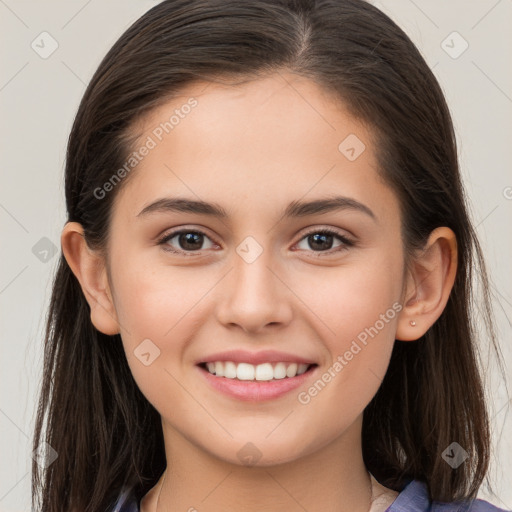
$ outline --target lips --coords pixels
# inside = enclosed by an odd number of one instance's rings
[[[222,377],[218,377],[211,374],[200,366],[196,367],[200,377],[214,390],[229,398],[239,401],[250,402],[257,402],[273,400],[285,396],[301,386],[306,385],[306,381],[315,379],[318,373],[319,366],[311,365],[305,373],[290,378],[276,379],[265,381],[245,380],[233,379]]]
[[[196,366],[201,375],[212,388],[232,398],[244,401],[259,402],[278,398],[285,395],[303,384],[317,374],[318,364],[311,359],[284,352],[270,351],[251,352],[235,350],[212,354],[196,362]]]
[[[236,364],[243,363],[247,363],[253,365],[257,365],[265,363],[291,363],[311,365],[312,364],[316,364],[316,361],[300,356],[289,353],[270,350],[268,350],[257,352],[253,352],[238,350],[230,350],[209,355],[197,361],[196,364],[200,364],[212,362],[225,361],[230,361]]]

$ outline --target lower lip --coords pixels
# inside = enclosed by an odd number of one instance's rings
[[[318,367],[314,366],[303,374],[288,378],[278,379],[267,381],[246,381],[221,377],[217,377],[211,374],[204,368],[197,366],[200,372],[211,386],[217,390],[231,397],[244,401],[249,401],[258,402],[278,398],[301,386],[307,379],[313,375]]]

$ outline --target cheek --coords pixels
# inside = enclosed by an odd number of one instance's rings
[[[219,276],[207,269],[201,273],[197,268],[178,267],[134,257],[125,254],[122,258],[118,258],[115,272],[113,276],[115,309],[121,326],[121,335],[127,359],[135,379],[141,390],[155,406],[153,399],[158,400],[158,395],[163,388],[162,382],[169,382],[170,387],[175,385],[170,373],[181,380],[184,365],[189,363],[184,361],[186,350],[209,315],[211,305],[207,299],[219,280]]]
[[[316,407],[329,417],[334,413],[333,404],[342,404],[344,410],[354,414],[363,410],[378,390],[386,371],[394,344],[397,320],[402,307],[399,302],[401,286],[401,273],[400,258],[394,259],[391,255],[387,261],[381,252],[379,257],[371,258],[360,264],[337,269],[338,275],[333,275],[323,283],[325,287],[323,293],[318,293],[315,308],[323,322],[329,326],[329,333],[324,338],[332,360],[326,363],[325,372],[319,376],[314,389],[305,390],[304,403],[310,399],[316,403]],[[339,421],[343,420],[343,416],[337,416]]]
[[[401,309],[400,298],[402,268],[400,255],[389,252],[376,251],[368,257],[342,267],[333,268],[302,280],[301,297],[306,297],[307,308],[315,314],[310,316],[329,353],[330,360],[325,361],[325,374],[321,374],[314,389],[305,389],[304,402],[310,400],[329,417],[334,410],[332,404],[343,404],[344,411],[362,411],[376,392],[386,372],[394,343],[398,315]]]
[[[325,268],[320,271],[301,276],[300,287],[297,292],[303,301],[306,309],[312,313],[311,318],[316,318],[315,325],[322,324],[321,332],[325,334],[325,340],[335,340],[330,347],[342,350],[346,342],[354,338],[377,323],[377,329],[387,335],[392,331],[396,321],[396,304],[400,297],[401,284],[401,272],[400,259],[394,259],[393,255],[375,254],[342,266]],[[381,315],[386,316],[382,325]]]
[[[121,326],[121,336],[128,364],[134,379],[143,395],[159,411],[165,410],[171,396],[174,405],[178,411],[187,400],[178,383],[182,380],[181,367],[183,360],[183,354],[190,338],[195,335],[191,323],[200,310],[198,303],[199,298],[204,295],[203,286],[196,288],[190,286],[190,279],[179,278],[180,272],[169,273],[168,278],[148,270],[127,272],[121,275],[116,289],[119,299],[115,306]]]
[[[141,262],[130,262],[126,261],[120,264],[116,279],[115,306],[122,330],[131,343],[136,343],[145,338],[154,338],[159,343],[164,343],[175,336],[174,332],[182,323],[186,324],[202,296],[211,288],[212,284],[206,279],[194,278],[193,272],[181,269],[177,270],[171,267]]]

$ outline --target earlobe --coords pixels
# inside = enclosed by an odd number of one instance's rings
[[[402,341],[412,341],[422,337],[441,315],[446,305],[455,280],[457,265],[457,243],[455,233],[448,227],[439,227],[431,233],[425,246],[412,261],[405,288],[403,308],[399,316],[395,338]]]
[[[91,313],[91,323],[101,332],[108,335],[113,335],[119,333],[117,317],[108,281],[105,263],[102,256],[89,248],[85,239],[82,225],[76,222],[67,222],[61,234],[61,244],[64,257],[79,282],[85,297],[90,307]]]

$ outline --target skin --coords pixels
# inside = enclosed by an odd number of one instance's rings
[[[63,251],[90,304],[92,324],[105,334],[121,333],[127,359],[137,384],[162,417],[167,461],[167,473],[143,499],[142,512],[155,512],[160,491],[158,510],[259,511],[367,511],[369,507],[369,477],[361,455],[362,412],[375,394],[387,369],[395,340],[412,341],[423,335],[442,313],[455,279],[457,250],[454,232],[445,227],[436,229],[406,274],[401,240],[399,205],[395,192],[379,179],[372,133],[314,83],[290,73],[278,73],[239,85],[196,83],[139,122],[140,142],[192,96],[199,103],[141,162],[116,196],[106,260],[87,247],[80,224],[67,223],[61,237]],[[303,387],[264,403],[244,402],[220,394],[197,376],[196,359],[231,348],[255,351],[269,349],[282,350],[317,361],[318,379],[364,330],[372,325],[395,303],[402,308],[307,405],[299,402],[297,396],[315,382],[311,377]],[[330,197],[335,192],[363,203],[374,212],[375,219],[360,211],[348,209],[290,219],[281,218],[285,207],[292,201]],[[194,213],[160,212],[138,217],[139,211],[158,198],[176,196],[218,203],[229,213],[225,220]],[[189,251],[189,256],[166,252],[156,238],[178,228],[201,229],[207,236],[190,249],[176,237],[166,246]],[[334,253],[343,243],[334,237],[320,249],[308,242],[307,228],[332,228],[357,243]],[[350,134],[355,134],[367,148],[352,162],[337,147]],[[248,235],[254,238],[264,251],[250,264],[235,251]],[[148,337],[160,350],[160,355],[146,367],[133,352]],[[246,466],[236,453],[249,442],[256,447],[260,457],[254,465]]]

